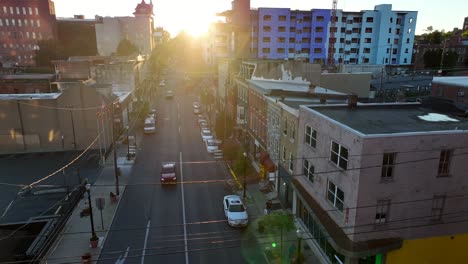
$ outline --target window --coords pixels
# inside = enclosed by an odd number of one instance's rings
[[[352,31],[352,33],[360,33],[360,28],[353,28]]]
[[[262,41],[265,43],[269,43],[270,41],[270,37],[263,37]]]
[[[3,6],[3,10],[4,14],[7,14],[7,10],[6,6]]]
[[[265,53],[270,53],[270,48],[262,48],[262,52]]]
[[[399,35],[400,33],[400,29],[396,29],[396,30],[395,34]]]
[[[310,16],[304,16],[303,21],[306,22],[311,22],[312,21]]]
[[[323,22],[324,20],[324,16],[317,16],[316,19],[317,22]]]
[[[278,40],[279,43],[285,43],[285,37],[279,37]]]
[[[314,167],[310,161],[305,159],[304,158],[303,165],[303,175],[306,176],[312,183],[314,180],[314,174],[313,176],[314,171]]]
[[[285,49],[283,48],[277,48],[277,53],[285,53]]]
[[[295,32],[296,30],[296,28],[294,27],[290,27],[290,32]]]
[[[411,34],[412,30],[411,28],[408,28],[408,34]]]
[[[288,121],[289,120],[285,119],[283,133],[285,135],[287,135],[288,129]]]
[[[442,220],[443,211],[445,203],[445,200],[446,196],[444,195],[434,195],[433,198],[432,205],[431,216],[432,220],[437,221]]]
[[[393,23],[393,19],[394,18],[390,17],[390,23]]]
[[[9,20],[7,19],[5,19],[5,25],[8,26],[9,26]]]
[[[14,10],[13,7],[10,6],[10,14],[14,14]]]
[[[408,37],[406,40],[407,45],[409,42],[410,44],[410,39]]]
[[[281,14],[278,18],[279,21],[286,21],[286,16],[282,15]]]
[[[281,27],[278,27],[278,32],[285,32],[286,30],[287,29],[283,26],[279,26]]]
[[[37,20],[37,27],[38,27],[42,26],[40,24],[40,20]]]
[[[282,151],[282,160],[285,161],[286,159],[286,148],[287,147],[283,146]]]
[[[294,164],[294,157],[292,153],[290,153],[289,160],[289,171],[293,172],[294,167],[293,162]]]
[[[372,43],[372,39],[370,38],[365,38],[364,41],[366,43]]]
[[[263,29],[263,31],[268,32],[272,31],[271,30],[271,27],[269,26],[264,26]]]
[[[23,16],[24,15],[26,15],[26,11],[25,7],[22,7]]]
[[[11,20],[12,26],[15,26],[16,24],[16,20],[14,19]]]
[[[344,38],[340,38],[340,43],[344,43],[345,39]]]
[[[0,26],[3,26],[3,23],[1,17],[0,20]],[[2,33],[3,33],[3,32],[2,31]]]
[[[16,12],[18,16],[20,14],[20,10],[19,7],[16,7]]]
[[[404,58],[404,59],[403,63],[407,63],[407,58]]]
[[[396,153],[384,153],[383,158],[382,166],[381,179],[384,180],[389,180],[393,179],[394,172],[395,162]]]
[[[39,15],[39,12],[37,6],[35,9],[35,14],[38,15]]]
[[[31,19],[30,21],[31,27],[34,27],[34,20]]]
[[[21,27],[22,25],[22,20],[18,19],[18,26]]]
[[[294,53],[294,48],[289,48],[288,51],[290,53]]]
[[[410,18],[409,21],[409,23],[413,23],[413,18]]]
[[[440,154],[440,157],[438,169],[438,176],[448,176],[450,171],[449,170],[452,153],[452,151],[450,150],[442,150]]]
[[[322,51],[322,49],[320,48],[314,48],[314,53],[317,54],[321,53]]]
[[[371,23],[373,22],[373,17],[367,17],[366,20],[366,22]]]
[[[310,43],[310,38],[302,38],[302,43]]]
[[[408,53],[408,48],[406,48],[405,51],[405,53]]]
[[[376,213],[375,218],[375,223],[378,224],[383,224],[387,222],[388,221],[388,217],[390,206],[391,200],[385,199],[387,200],[381,200],[377,201]]]
[[[332,141],[331,144],[331,153],[330,160],[334,163],[339,167],[345,170],[347,169],[348,161],[348,149],[346,148],[334,141]]]
[[[337,31],[337,27],[331,27],[330,30],[330,32],[332,32],[336,33]]]
[[[364,48],[363,51],[363,53],[370,53],[371,52],[370,48]]]
[[[399,40],[398,39],[394,39],[394,45],[398,45]]]
[[[311,28],[309,27],[304,27],[303,30],[304,33],[310,33],[311,32]]]
[[[323,32],[323,27],[316,27],[316,30],[314,31],[319,32]]]
[[[322,43],[323,42],[323,38],[319,37],[318,37],[316,38],[315,39],[315,43]]]
[[[30,7],[28,8],[29,12],[29,16],[30,15],[34,14],[32,12],[32,8]]]
[[[292,127],[291,125],[291,131],[290,136],[291,140],[293,140],[294,142],[295,138],[295,128],[297,128],[293,125]]]
[[[346,29],[345,27],[341,27],[340,30],[341,33],[345,33]]]
[[[372,28],[368,27],[369,28],[365,28],[365,33],[372,33]]]
[[[269,15],[264,15],[263,18],[264,21],[271,21],[271,16]]]
[[[388,33],[392,33],[392,28],[389,28],[388,31]]]
[[[290,37],[289,39],[289,43],[295,43],[295,38]]]
[[[330,181],[328,181],[328,187],[327,197],[328,201],[332,204],[332,206],[340,210],[341,211],[343,211],[344,203],[344,192],[339,188],[332,182]]]

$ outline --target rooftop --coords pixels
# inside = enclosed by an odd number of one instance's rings
[[[374,134],[390,134],[405,133],[453,131],[468,132],[468,119],[439,112],[431,109],[425,108],[419,103],[393,103],[389,104],[371,104],[365,105],[359,104],[356,109],[350,109],[347,105],[321,106],[305,106],[311,111],[324,116],[345,126],[357,132],[365,135]]]
[[[449,85],[457,86],[465,88],[468,88],[468,77],[464,76],[459,76],[455,77],[434,77],[432,81],[434,83]]]

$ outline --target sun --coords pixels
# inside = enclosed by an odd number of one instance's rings
[[[186,14],[185,19],[179,22],[180,28],[185,31],[189,34],[196,37],[207,33],[209,28],[210,24],[216,21],[216,15],[208,10],[201,8],[198,6],[193,6],[194,9],[191,10],[189,8],[186,10],[190,10],[189,14]]]

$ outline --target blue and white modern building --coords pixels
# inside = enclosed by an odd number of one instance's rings
[[[374,10],[364,10],[356,12],[337,10],[335,26],[331,27],[331,9],[292,10],[288,8],[266,8],[250,9],[250,57],[262,59],[289,59],[304,60],[316,63],[327,64],[329,41],[335,41],[334,56],[335,64],[369,64],[392,65],[406,65],[411,64],[411,57],[414,39],[417,16],[417,11],[394,11],[391,4],[376,5]],[[228,23],[236,11],[224,13]],[[335,32],[335,38],[331,39],[331,31]],[[235,40],[227,39],[227,44],[235,42]]]

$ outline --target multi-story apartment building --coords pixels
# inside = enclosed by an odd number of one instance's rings
[[[352,12],[337,10],[337,15],[335,23],[335,27],[331,28],[331,9],[293,10],[286,8],[258,8],[258,10],[250,10],[250,54],[252,58],[269,59],[295,59],[325,64],[327,62],[329,42],[335,41],[333,56],[334,64],[355,64],[406,65],[411,64],[411,59],[417,15],[417,11],[393,11],[391,4],[376,5],[374,10],[365,10],[358,12]],[[229,24],[236,11],[224,12]],[[335,32],[335,38],[331,39],[330,31]]]
[[[36,0],[30,1],[6,0],[0,2],[0,64],[4,66],[24,65],[28,66],[36,64],[34,58],[36,48],[38,50],[37,41],[42,40],[52,39],[56,38],[56,24],[55,9],[53,1],[49,0]]]
[[[298,156],[294,166],[302,168],[301,173],[292,179],[294,191],[293,210],[308,232],[306,241],[332,264],[338,259],[344,263],[380,263],[463,263],[468,256],[466,252],[468,216],[464,210],[468,201],[466,194],[467,179],[468,121],[463,115],[443,113],[419,104],[386,104],[360,105],[351,100],[349,105],[301,106],[299,112]]]

